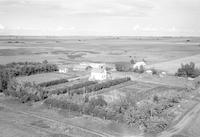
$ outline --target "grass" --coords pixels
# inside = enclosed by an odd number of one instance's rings
[[[65,79],[77,77],[75,75],[71,74],[63,74],[56,72],[52,72],[50,73],[45,73],[32,75],[28,76],[18,77],[16,78],[19,83],[28,82],[35,82],[37,84],[45,82],[47,82],[60,79]]]
[[[198,37],[194,38],[168,37],[121,37],[117,38],[109,37],[66,37],[62,38],[56,37],[51,38],[41,37],[18,37],[17,41],[24,42],[23,44],[9,43],[11,37],[0,37],[0,52],[0,54],[2,50],[3,56],[1,56],[0,62],[4,62],[7,63],[13,61],[21,61],[21,58],[15,56],[20,56],[24,55],[24,59],[29,59],[30,56],[29,51],[35,53],[41,53],[39,57],[32,57],[32,61],[39,61],[42,57],[42,60],[47,59],[51,62],[57,61],[60,56],[66,58],[66,55],[72,54],[78,54],[82,53],[87,54],[81,59],[85,61],[88,60],[95,62],[97,61],[104,62],[106,57],[108,62],[117,62],[121,61],[126,62],[130,60],[129,56],[135,56],[139,59],[145,58],[148,62],[148,64],[152,64],[157,63],[169,61],[198,54],[200,53],[200,49],[198,45],[200,43],[200,39]],[[18,48],[15,50],[9,51],[8,48]],[[25,52],[21,53],[20,48],[24,48]],[[193,43],[189,42],[184,42],[189,38]],[[1,59],[5,57],[10,57],[6,59],[8,60]],[[12,37],[13,41],[16,41],[14,37]],[[73,60],[77,60],[77,58],[73,58]],[[41,51],[45,52],[43,55]],[[57,40],[60,43],[56,43]],[[46,54],[47,51],[50,54]],[[11,54],[12,56],[6,56]],[[16,57],[12,57],[13,55]],[[79,40],[80,38],[81,42]]]

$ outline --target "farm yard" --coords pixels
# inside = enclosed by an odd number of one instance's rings
[[[80,37],[78,40],[77,37],[49,38],[21,37],[17,39],[13,38],[1,37],[0,40],[1,71],[0,96],[0,135],[4,135],[8,137],[15,135],[22,136],[27,136],[29,132],[33,137],[41,136],[48,137],[61,137],[59,136],[72,137],[82,136],[89,137],[121,137],[130,136],[143,137],[148,136],[165,137],[175,135],[185,135],[197,137],[199,133],[194,126],[190,126],[193,121],[198,127],[198,123],[193,120],[199,121],[198,117],[200,108],[199,105],[200,98],[199,85],[199,77],[189,77],[190,73],[186,74],[183,65],[180,71],[180,76],[175,74],[182,63],[194,62],[197,68],[192,68],[195,72],[194,76],[199,75],[199,70],[198,72],[200,47],[198,46],[200,39],[195,37],[183,37],[178,38],[168,37],[161,37],[157,38],[151,37],[121,37],[117,39],[113,37]],[[142,71],[119,71],[113,68],[118,62],[127,63],[133,56],[137,60],[147,60],[147,67]],[[90,63],[94,65],[110,64],[105,67],[105,72],[110,74],[103,80],[90,80],[89,78],[94,69]],[[66,72],[60,72],[60,66],[66,66]],[[20,58],[26,59],[32,58],[24,63]],[[91,48],[84,49],[86,44]],[[153,73],[147,73],[148,68]],[[88,66],[81,66],[81,64],[88,64]],[[13,132],[6,133],[13,128]],[[190,130],[195,130],[193,135]],[[8,58],[6,61],[1,58]],[[180,123],[185,123],[181,126],[180,127]]]

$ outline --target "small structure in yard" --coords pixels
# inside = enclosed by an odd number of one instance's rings
[[[146,70],[146,73],[152,75],[153,74],[152,70]]]
[[[142,66],[144,68],[146,65],[147,64],[143,61],[139,62],[136,62],[133,66],[134,69],[140,69]]]
[[[160,74],[159,72],[159,77],[164,77],[168,74],[165,72],[161,72]]]
[[[101,67],[101,64],[98,68],[94,68],[91,70],[91,74],[89,78],[90,81],[97,80],[102,81],[107,79],[107,72],[105,67],[103,64]]]
[[[167,75],[167,73],[163,71],[163,72],[160,73],[163,75]]]
[[[59,73],[67,73],[68,71],[68,70],[67,66],[59,66]]]
[[[193,81],[194,79],[195,78],[188,77],[188,80]]]
[[[64,69],[59,69],[59,73],[67,73],[68,71],[68,69],[66,68],[62,68]]]

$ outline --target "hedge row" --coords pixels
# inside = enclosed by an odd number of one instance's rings
[[[79,94],[88,93],[100,90],[105,88],[109,88],[109,87],[117,85],[131,80],[128,76],[127,78],[123,78],[111,80],[105,82],[99,83],[84,87],[85,88],[81,88],[73,90],[70,91],[70,94]]]
[[[97,84],[97,82],[95,81],[85,81],[87,82],[78,83],[71,86],[66,87],[58,89],[53,90],[49,93],[52,94],[57,94],[57,95],[66,93],[72,90],[73,90],[81,88],[95,84]]]
[[[36,101],[34,102],[42,100],[48,97],[48,92],[43,89],[43,88],[39,86],[34,84],[35,83],[28,83],[20,84],[13,80],[9,82],[11,83],[10,84],[7,91],[5,93],[6,95],[10,95],[11,96],[16,97],[23,103],[25,103],[29,101]]]
[[[6,90],[5,94],[8,95],[12,95],[10,96],[16,97],[20,99],[22,103],[25,103],[29,101],[34,101],[34,102],[46,99],[47,98],[53,93],[51,92],[50,94],[49,91],[44,87],[39,86],[41,85],[37,85],[34,83],[29,83],[29,82],[21,84],[17,83],[15,79],[11,80],[9,85],[8,90]],[[97,83],[96,82],[88,81],[87,82],[75,84],[74,85],[67,88],[63,90],[56,90],[55,89],[54,94],[59,94],[64,93],[71,90],[82,87],[93,84]]]
[[[88,115],[90,115],[102,118],[109,120],[113,120],[123,122],[124,119],[122,114],[115,112],[107,108],[107,104],[105,100],[100,96],[97,98],[93,98],[87,102],[86,102],[82,104],[78,104],[71,102],[73,101],[67,100],[63,100],[59,98],[58,99],[54,97],[55,98],[49,98],[44,101],[44,104],[49,107],[61,108],[64,109],[80,113]]]
[[[46,82],[43,82],[39,84],[38,85],[42,87],[46,87],[55,85],[63,83],[68,82],[68,79],[57,79],[59,80],[54,80]]]
[[[61,94],[68,93],[71,95],[78,94],[82,94],[86,92],[92,92],[100,90],[104,88],[108,88],[115,85],[125,82],[130,80],[130,78],[122,78],[120,79],[116,79],[101,83],[98,83],[94,81],[88,81],[81,83],[75,84],[71,86],[59,89],[54,90],[52,91],[48,91],[45,87],[53,84],[57,84],[58,82],[62,82],[66,81],[66,79],[64,80],[53,81],[48,83],[45,83],[40,85],[36,85],[33,83],[28,83],[20,84],[15,81],[14,80],[10,81],[9,87],[7,91],[7,94],[12,96],[17,97],[24,103],[30,101],[37,101],[42,100],[48,97],[53,94],[57,94],[57,95]]]
[[[65,109],[78,112],[81,111],[82,106],[80,106],[77,104],[67,101],[63,100],[59,100],[51,98],[49,98],[45,100],[44,103],[45,104],[50,107],[53,107]]]
[[[57,65],[53,64],[50,64],[46,61],[42,62],[44,63],[36,62],[21,62],[15,63],[17,62],[7,64],[5,65],[0,65],[0,92],[4,92],[8,88],[9,82],[13,77],[22,76],[28,76],[34,74],[40,73],[49,72],[57,71],[58,69]]]

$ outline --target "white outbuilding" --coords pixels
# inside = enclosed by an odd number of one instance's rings
[[[139,62],[136,62],[133,66],[134,69],[140,69],[141,66],[144,67],[146,66],[146,63],[143,61]]]
[[[66,68],[61,68],[63,69],[59,69],[59,73],[67,73],[68,71],[68,69]]]

